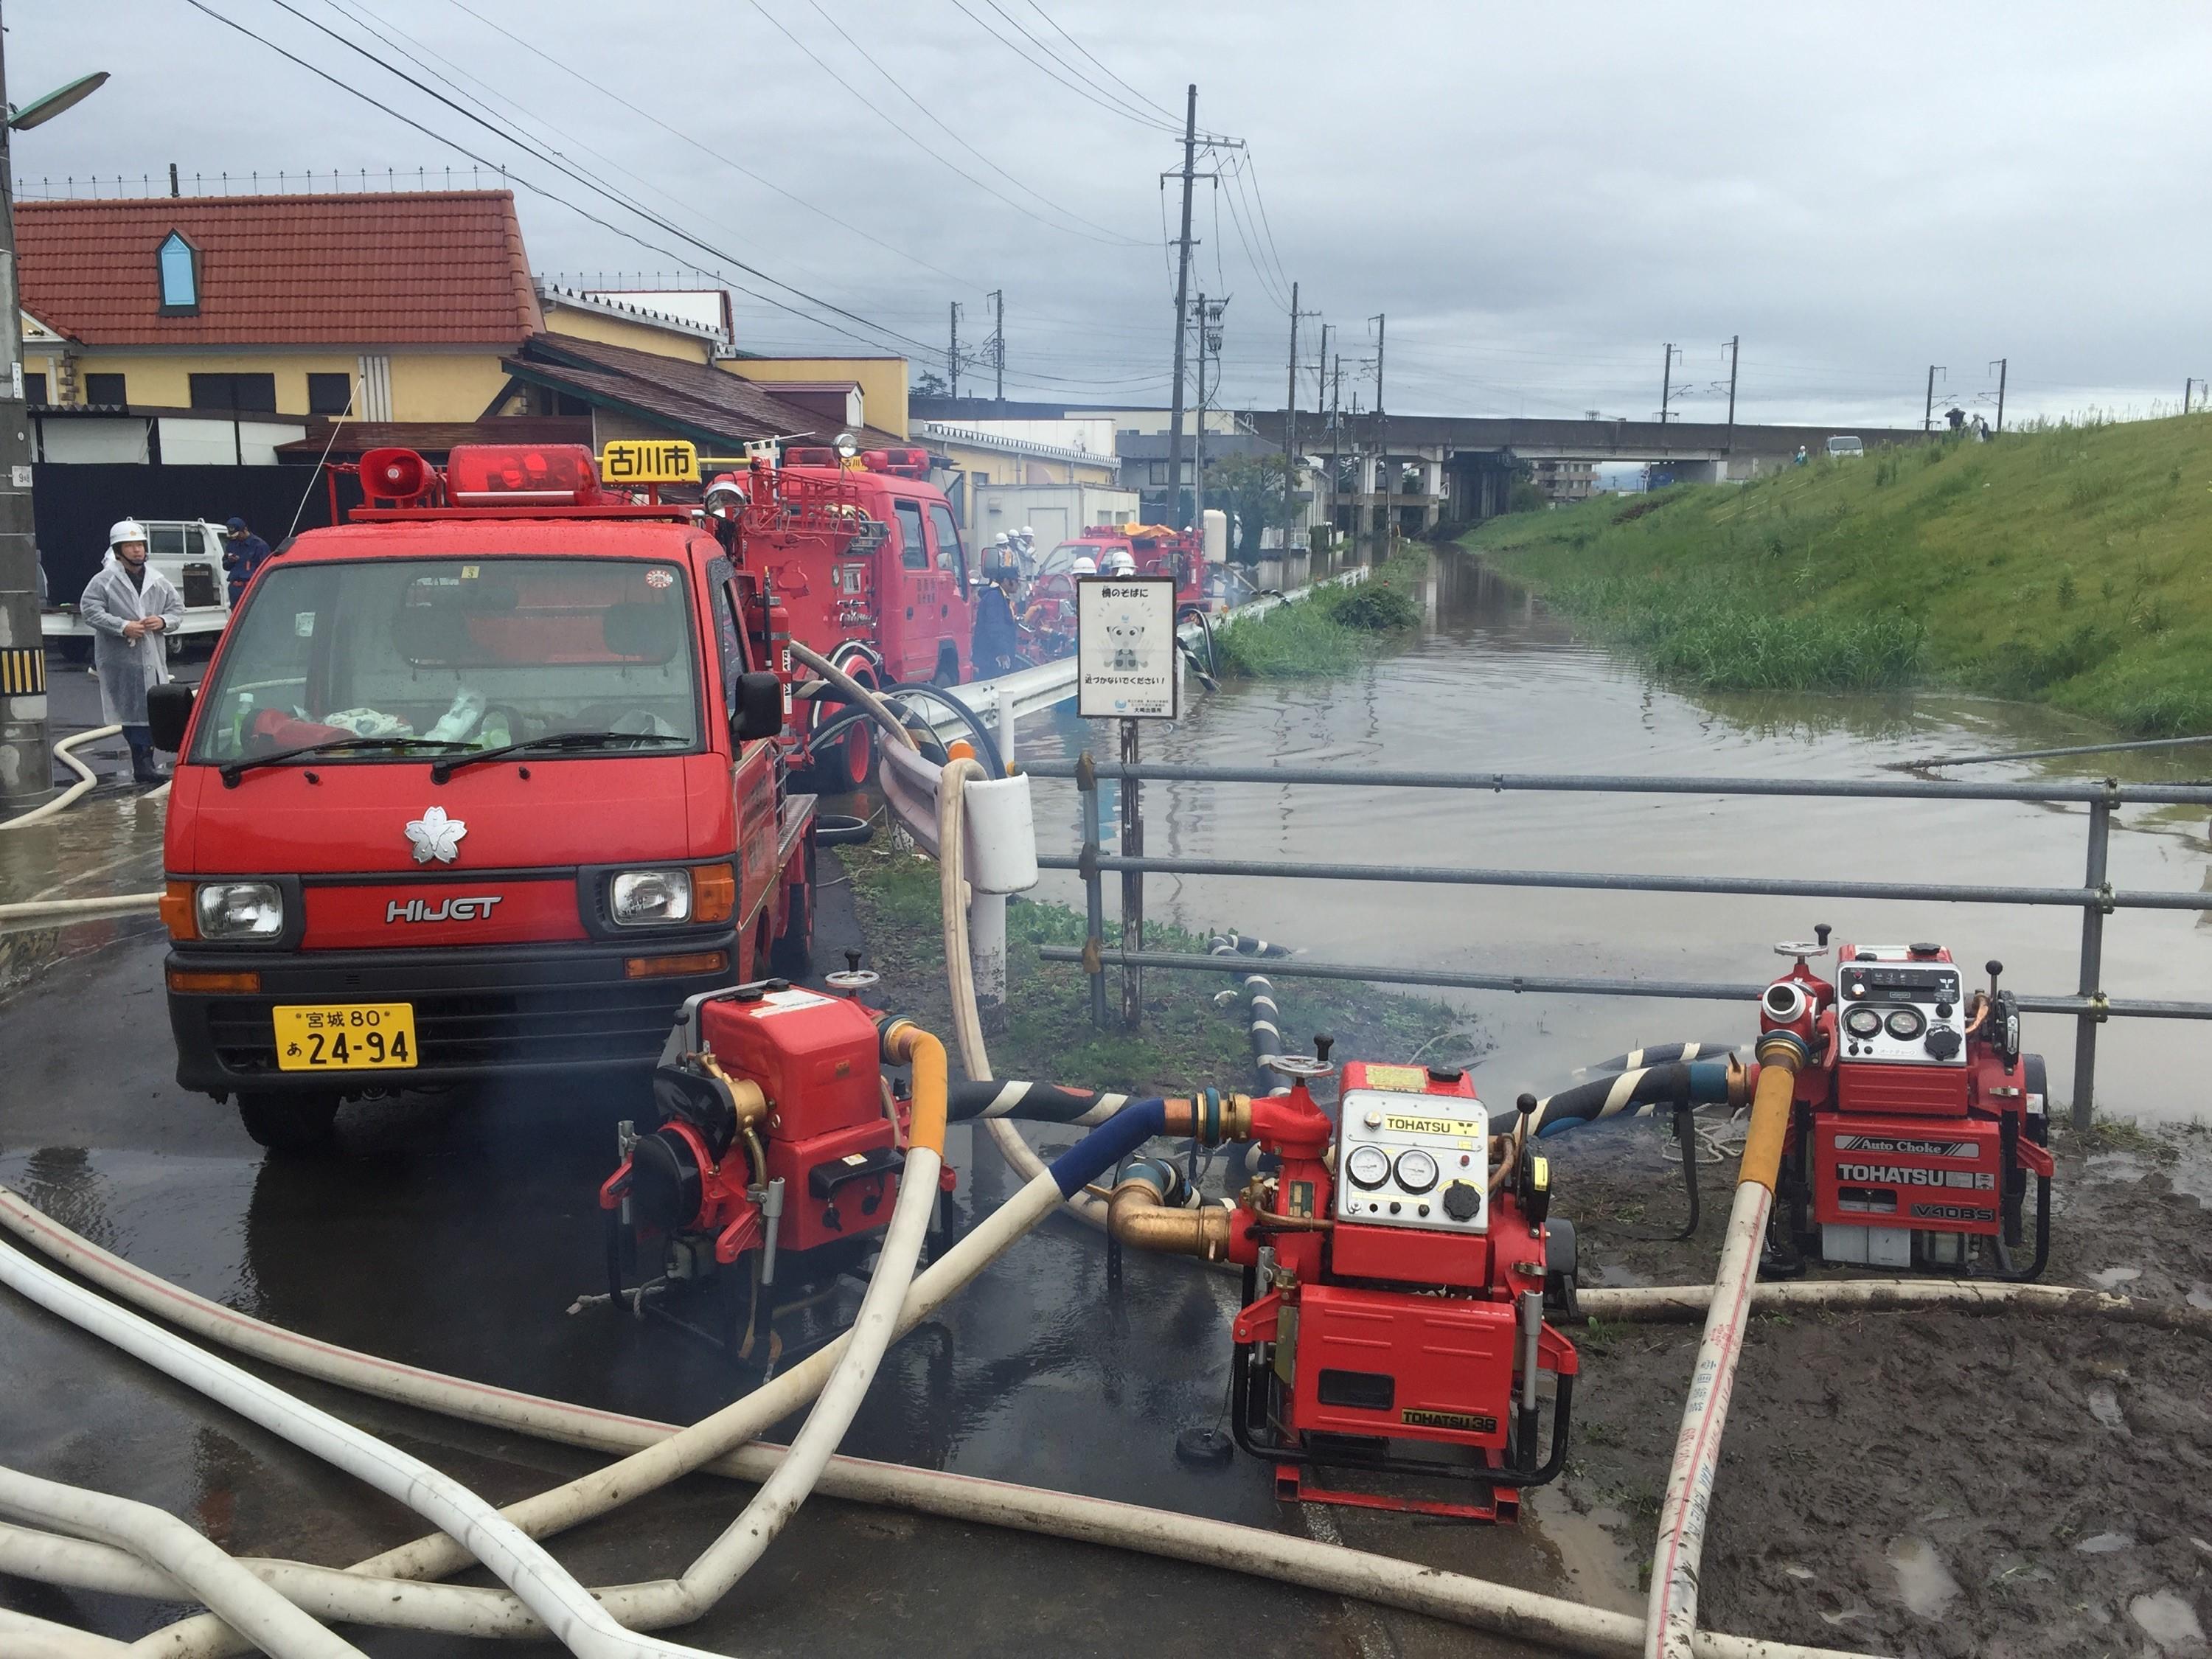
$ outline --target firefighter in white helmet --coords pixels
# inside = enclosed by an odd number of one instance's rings
[[[184,603],[174,584],[149,563],[148,532],[137,520],[124,520],[111,526],[107,557],[81,596],[79,613],[95,635],[94,668],[100,684],[104,722],[120,725],[131,750],[134,780],[142,784],[157,784],[164,776],[154,759],[148,720],[148,687],[167,682],[167,639],[184,621]]]

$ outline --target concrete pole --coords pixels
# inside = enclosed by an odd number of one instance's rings
[[[1181,223],[1176,304],[1176,312],[1168,471],[1167,520],[1171,528],[1179,527],[1184,396],[1192,210],[1194,173],[1195,82],[1188,86],[1182,182]],[[1201,520],[1195,526],[1203,534]]]
[[[1002,895],[975,892],[970,897],[969,923],[969,941],[975,992],[980,1009],[1001,1010],[1006,1003],[1007,985],[1006,898]]]
[[[1299,284],[1294,280],[1291,307],[1288,380],[1285,436],[1285,521],[1283,532],[1283,546],[1286,562],[1291,550],[1292,522],[1295,503],[1297,409],[1297,341],[1299,314]]]
[[[15,268],[11,146],[4,121],[0,121],[0,323],[5,330],[5,362],[0,366],[0,817],[42,803],[52,794],[52,763],[49,748],[44,652],[38,597],[30,443],[21,366],[19,288]],[[4,62],[0,62],[0,115],[6,112]]]

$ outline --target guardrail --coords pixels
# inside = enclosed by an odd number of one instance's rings
[[[1072,779],[1083,793],[1084,842],[1076,854],[1039,854],[1039,867],[1077,872],[1086,884],[1088,936],[1084,947],[1043,946],[1044,959],[1081,963],[1091,976],[1094,1018],[1104,1023],[1104,970],[1115,962],[1130,976],[1149,969],[1234,973],[1252,971],[1246,959],[1104,948],[1102,881],[1110,874],[1139,884],[1145,873],[1773,896],[1805,896],[2071,908],[2081,911],[2079,983],[2075,993],[2022,995],[2023,1010],[2073,1015],[2077,1023],[2072,1113],[2076,1127],[2087,1128],[2094,1111],[2098,1025],[2112,1018],[2212,1019],[2212,1003],[2108,998],[2101,987],[2104,919],[2123,909],[2212,911],[2212,893],[2114,889],[2107,877],[2112,810],[2128,803],[2212,806],[2212,786],[1955,782],[1929,781],[1462,772],[1100,762],[1087,752],[1076,761],[1039,761],[1024,768],[1034,775]],[[1105,854],[1101,848],[1097,783],[1112,778],[1133,793],[1146,781],[1514,792],[1743,796],[2077,804],[2087,806],[2083,884],[2070,887],[1752,878]],[[1480,990],[1728,1000],[1756,999],[1764,985],[1404,969],[1376,965],[1269,959],[1267,974]]]

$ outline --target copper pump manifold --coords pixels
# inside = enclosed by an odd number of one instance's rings
[[[1218,1205],[1193,1210],[1167,1207],[1157,1186],[1139,1174],[1125,1177],[1112,1191],[1109,1206],[1108,1230],[1115,1241],[1129,1247],[1152,1252],[1195,1255],[1209,1261],[1225,1260],[1231,1237],[1231,1211]]]

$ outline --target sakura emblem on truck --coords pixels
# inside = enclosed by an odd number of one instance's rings
[[[442,806],[428,807],[422,817],[404,825],[404,834],[411,844],[415,862],[426,865],[434,860],[450,864],[457,860],[459,843],[466,834],[465,822],[449,817]]]

